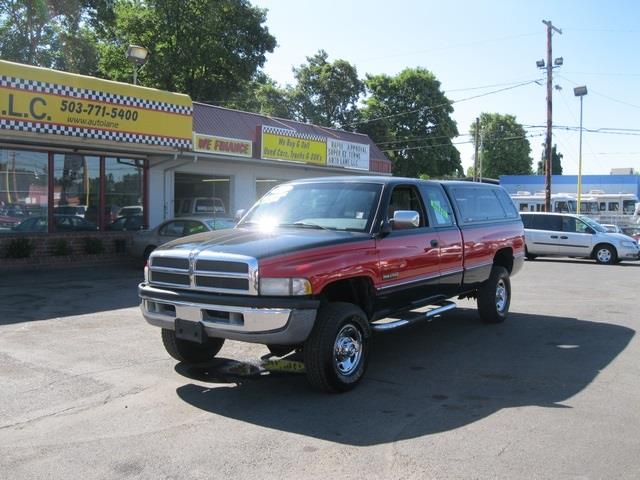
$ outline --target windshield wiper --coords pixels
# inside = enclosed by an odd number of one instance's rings
[[[331,229],[318,224],[303,222],[294,222],[292,223],[282,223],[277,226],[282,227],[298,227],[309,228],[327,230],[333,230]]]

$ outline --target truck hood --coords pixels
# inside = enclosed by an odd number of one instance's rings
[[[235,228],[230,229],[207,232],[180,238],[165,244],[158,248],[157,251],[191,251],[200,252],[205,251],[243,255],[261,259],[306,249],[328,246],[334,244],[341,244],[371,239],[370,235],[366,233],[298,228],[280,228],[268,233],[250,228]]]

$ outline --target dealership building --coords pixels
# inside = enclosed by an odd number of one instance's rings
[[[188,96],[85,76],[0,61],[0,234],[16,234],[15,226],[22,224],[19,232],[52,234],[66,230],[61,222],[68,217],[79,216],[102,232],[124,211],[142,214],[144,225],[153,227],[165,219],[180,215],[205,213],[231,217],[238,209],[245,209],[272,187],[283,181],[314,176],[373,174],[391,175],[391,163],[367,136],[338,130],[193,102]]]

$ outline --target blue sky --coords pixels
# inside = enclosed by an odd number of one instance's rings
[[[511,84],[545,78],[544,73],[536,68],[535,61],[546,57],[546,29],[541,19],[551,19],[564,33],[553,37],[553,57],[564,57],[564,66],[554,71],[554,80],[563,90],[554,90],[554,125],[579,126],[579,101],[573,94],[573,86],[586,84],[590,92],[584,100],[584,129],[611,128],[640,129],[640,2],[628,1],[524,1],[440,2],[403,0],[385,1],[364,1],[252,0],[253,5],[268,9],[267,26],[278,41],[278,48],[268,56],[265,71],[282,85],[293,82],[292,68],[320,49],[327,50],[331,61],[342,58],[356,65],[359,75],[384,73],[393,75],[405,68],[420,66],[434,72],[450,100],[457,100],[503,88]],[[472,122],[482,111],[515,115],[523,125],[544,125],[546,121],[545,85],[541,85],[533,83],[506,91],[454,104],[454,118],[461,134],[467,133]],[[583,174],[608,174],[614,167],[633,167],[640,171],[640,134],[638,130],[633,136],[585,132],[583,139]],[[564,174],[576,174],[578,169],[578,132],[554,129],[554,141],[563,155]],[[534,168],[541,155],[543,135],[530,138]],[[465,170],[472,162],[472,144],[458,145]],[[531,128],[530,134],[535,135],[545,130]],[[455,141],[465,141],[469,137],[461,137]]]

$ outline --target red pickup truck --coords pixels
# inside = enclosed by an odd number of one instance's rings
[[[479,316],[487,324],[505,321],[511,297],[510,277],[521,268],[524,258],[524,236],[522,220],[506,192],[498,186],[465,182],[441,182],[391,177],[329,177],[295,181],[277,186],[255,204],[234,229],[203,233],[167,243],[151,253],[139,291],[142,313],[149,323],[161,328],[163,344],[170,355],[181,362],[198,363],[213,359],[227,339],[265,344],[274,355],[283,356],[295,350],[302,351],[307,377],[312,386],[323,391],[347,391],[362,379],[368,363],[372,333],[398,328],[456,308],[450,298],[477,298]]]

